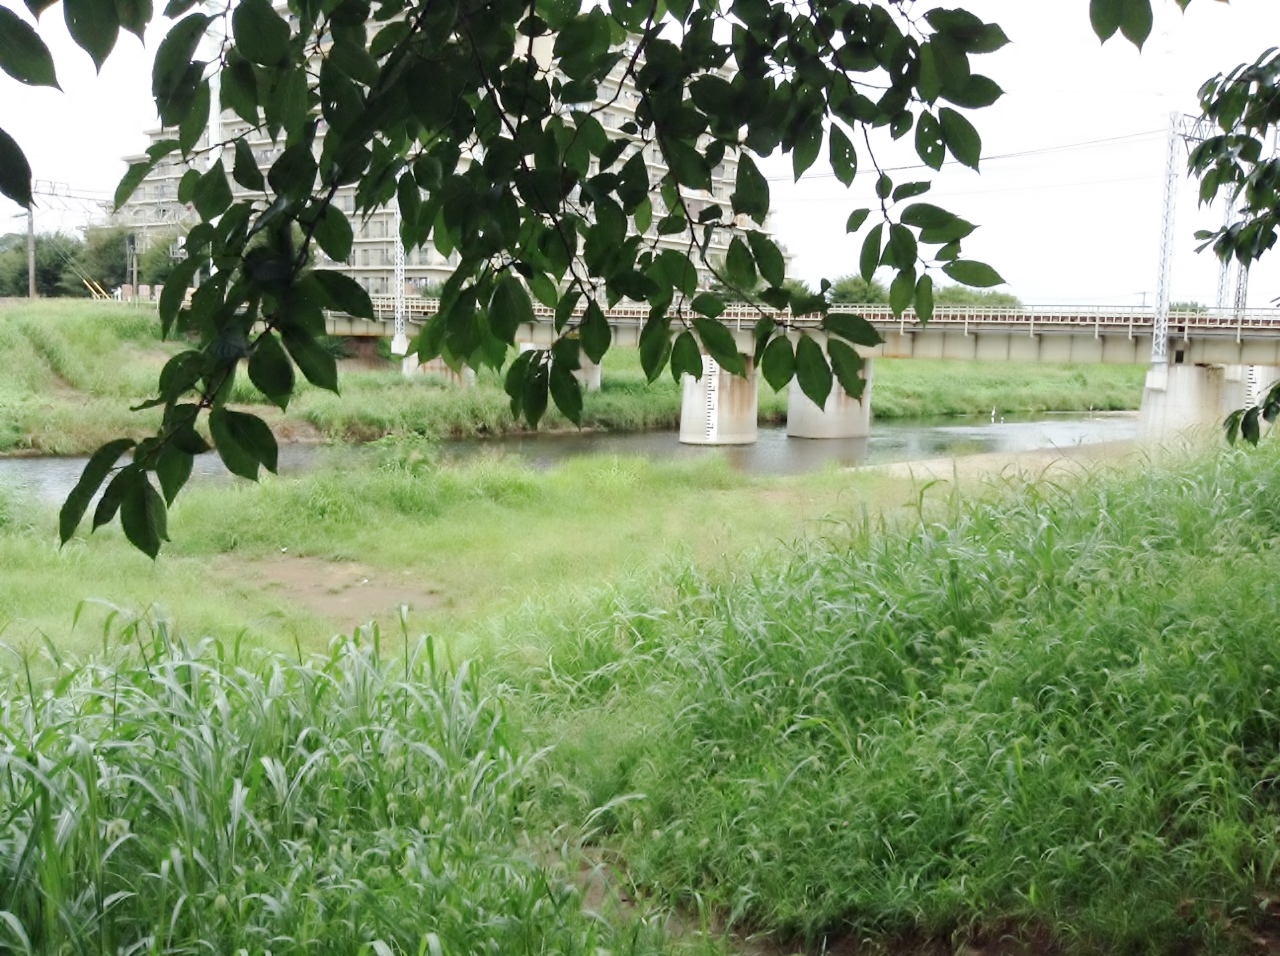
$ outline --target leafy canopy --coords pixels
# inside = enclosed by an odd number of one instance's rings
[[[163,331],[193,336],[197,343],[168,362],[151,405],[164,408],[161,430],[142,442],[114,440],[95,453],[61,513],[61,537],[72,536],[100,488],[93,528],[119,517],[129,541],[153,557],[166,537],[166,510],[191,474],[193,456],[214,445],[230,471],[250,477],[276,466],[276,442],[262,420],[226,406],[237,373],[284,407],[299,373],[319,386],[337,390],[335,361],[320,345],[325,308],[372,316],[370,297],[350,277],[313,266],[317,250],[339,263],[351,254],[352,223],[333,200],[340,187],[355,187],[357,216],[396,202],[406,249],[428,242],[459,260],[414,348],[421,361],[440,356],[452,365],[503,365],[536,301],[554,311],[555,344],[513,360],[504,379],[513,410],[535,425],[550,400],[576,421],[583,401],[573,372],[584,356],[598,362],[612,341],[602,307],[629,298],[649,307],[639,344],[646,374],[699,374],[703,350],[729,369],[746,369],[739,343],[719,320],[726,296],[698,291],[698,267],[760,310],[750,356],[780,381],[793,375],[820,405],[835,382],[854,395],[863,387],[855,345],[876,344],[874,329],[855,315],[824,323],[827,348],[806,334],[795,347],[784,337],[786,313],[825,311],[828,298],[785,285],[785,257],[764,230],[771,196],[757,159],[782,152],[798,178],[824,155],[843,184],[868,174],[876,180],[877,208],[851,212],[847,231],[863,233],[859,272],[868,283],[879,268],[891,271],[890,305],[931,317],[934,272],[983,288],[1003,281],[990,266],[964,259],[962,243],[976,226],[923,199],[929,181],[896,182],[876,168],[873,138],[908,139],[933,171],[949,160],[979,169],[983,142],[968,115],[1003,95],[978,64],[1008,41],[1001,29],[960,8],[925,9],[895,0],[820,0],[801,6],[776,0],[418,0],[243,0],[225,5],[169,0],[162,14],[173,22],[156,53],[152,88],[161,122],[173,133],[128,170],[115,196],[121,205],[153,166],[176,153],[193,162],[178,192],[199,214],[158,304]],[[155,14],[151,0],[62,0],[70,35],[101,66],[122,28],[141,36]],[[53,61],[34,29],[14,13],[0,9],[0,68],[27,84],[57,85]],[[277,143],[279,156],[261,171],[243,139],[203,145],[217,75],[223,106]],[[1090,0],[1094,27],[1103,39],[1118,31],[1140,45],[1150,30],[1150,0]],[[25,205],[31,202],[30,170],[17,143],[0,130],[0,192]],[[633,114],[613,136],[605,132],[598,98],[606,88],[613,100],[634,94]],[[736,161],[735,188],[726,203],[705,201],[715,166]],[[198,269],[207,273],[188,302],[184,296]],[[56,3],[25,0],[35,18]],[[708,255],[713,243],[728,250],[721,265]]]

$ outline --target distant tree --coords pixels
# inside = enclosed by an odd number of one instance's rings
[[[1195,300],[1189,300],[1170,303],[1169,310],[1175,312],[1180,312],[1203,313],[1208,311],[1208,306]]]
[[[1010,293],[987,289],[977,289],[955,285],[934,288],[934,301],[936,305],[984,307],[991,308],[1019,308],[1024,304],[1017,296]]]
[[[834,304],[886,304],[890,301],[886,287],[874,278],[868,280],[859,275],[850,274],[838,278],[829,289],[827,295],[829,301]]]
[[[73,261],[68,264],[64,276],[64,285],[71,287],[79,286],[80,293],[89,294],[83,283],[84,279],[92,280],[108,292],[128,281],[128,256],[126,244],[130,230],[124,227],[108,228],[91,228],[86,231],[84,243]]]
[[[152,237],[148,246],[139,258],[139,283],[152,286],[163,285],[181,260],[173,255],[182,240],[182,235],[176,231]]]
[[[78,238],[61,233],[42,233],[35,236],[36,268],[36,283],[38,296],[47,297],[82,294],[83,287],[73,273],[69,275],[68,266],[81,253],[82,243]],[[0,240],[0,296],[25,297],[28,293],[28,269],[26,235],[10,234]]]

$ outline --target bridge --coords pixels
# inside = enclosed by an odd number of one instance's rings
[[[861,402],[851,399],[836,386],[823,409],[815,406],[792,381],[788,404],[788,435],[809,438],[857,438],[869,434],[874,358],[895,358],[1072,363],[1145,364],[1151,360],[1158,319],[1154,308],[1081,306],[1030,306],[1015,308],[938,307],[927,326],[910,310],[896,317],[887,306],[835,306],[832,311],[857,313],[871,322],[885,341],[875,348],[857,348],[866,361],[868,385]],[[1280,376],[1280,309],[1217,310],[1169,311],[1165,344],[1168,363],[1153,363],[1147,379],[1141,414],[1141,432],[1152,437],[1197,425],[1216,424],[1231,410],[1256,399],[1257,389]],[[702,380],[685,380],[680,440],[698,444],[751,443],[756,437],[757,375],[753,368],[745,379],[723,371],[706,355]],[[794,339],[805,333],[824,343],[820,315],[794,315],[736,306],[718,317],[734,334],[743,353],[754,352],[752,331],[761,314],[773,315]],[[328,318],[328,331],[335,336],[394,336],[396,296],[374,296],[374,321],[334,314]],[[617,346],[635,346],[649,313],[647,305],[621,305],[605,311]],[[553,310],[534,304],[535,322],[520,326],[515,340],[523,347],[549,347],[554,337]],[[439,308],[437,299],[401,298],[408,326],[420,325]],[[588,389],[599,388],[599,369],[588,364],[579,375]],[[406,374],[418,371],[416,360],[406,358]]]

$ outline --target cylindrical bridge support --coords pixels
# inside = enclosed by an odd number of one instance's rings
[[[866,437],[870,434],[873,361],[867,358],[864,367],[866,383],[861,399],[854,399],[847,394],[838,382],[834,382],[824,407],[820,408],[801,390],[797,379],[791,380],[788,397],[787,430],[788,437],[812,439],[837,439]]]
[[[687,444],[714,445],[753,444],[757,439],[758,401],[758,381],[753,362],[747,357],[747,375],[743,378],[723,369],[711,356],[703,354],[703,374],[699,379],[689,375],[682,376],[683,392],[679,440]]]

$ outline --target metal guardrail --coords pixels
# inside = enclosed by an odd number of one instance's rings
[[[1028,306],[1011,308],[937,307],[928,327],[1006,327],[1025,328],[1033,335],[1037,329],[1107,330],[1149,330],[1154,324],[1154,308],[1098,306]],[[1232,310],[1170,311],[1169,318],[1170,331],[1185,334],[1193,330],[1270,332],[1280,336],[1280,309],[1249,309],[1239,316]],[[785,325],[798,328],[815,327],[822,321],[819,314],[800,315],[748,307],[729,307],[719,318],[725,325],[742,330],[751,329],[762,315],[770,315]],[[881,328],[897,327],[899,331],[924,329],[913,309],[897,317],[887,305],[837,305],[830,311],[860,315]],[[609,321],[622,324],[641,324],[649,318],[649,307],[641,305],[619,305],[605,311]],[[438,299],[410,298],[405,301],[409,319],[421,321],[438,311]],[[394,296],[385,295],[372,296],[375,313],[381,318],[394,316]],[[553,321],[555,311],[535,303],[533,313],[540,320]]]

